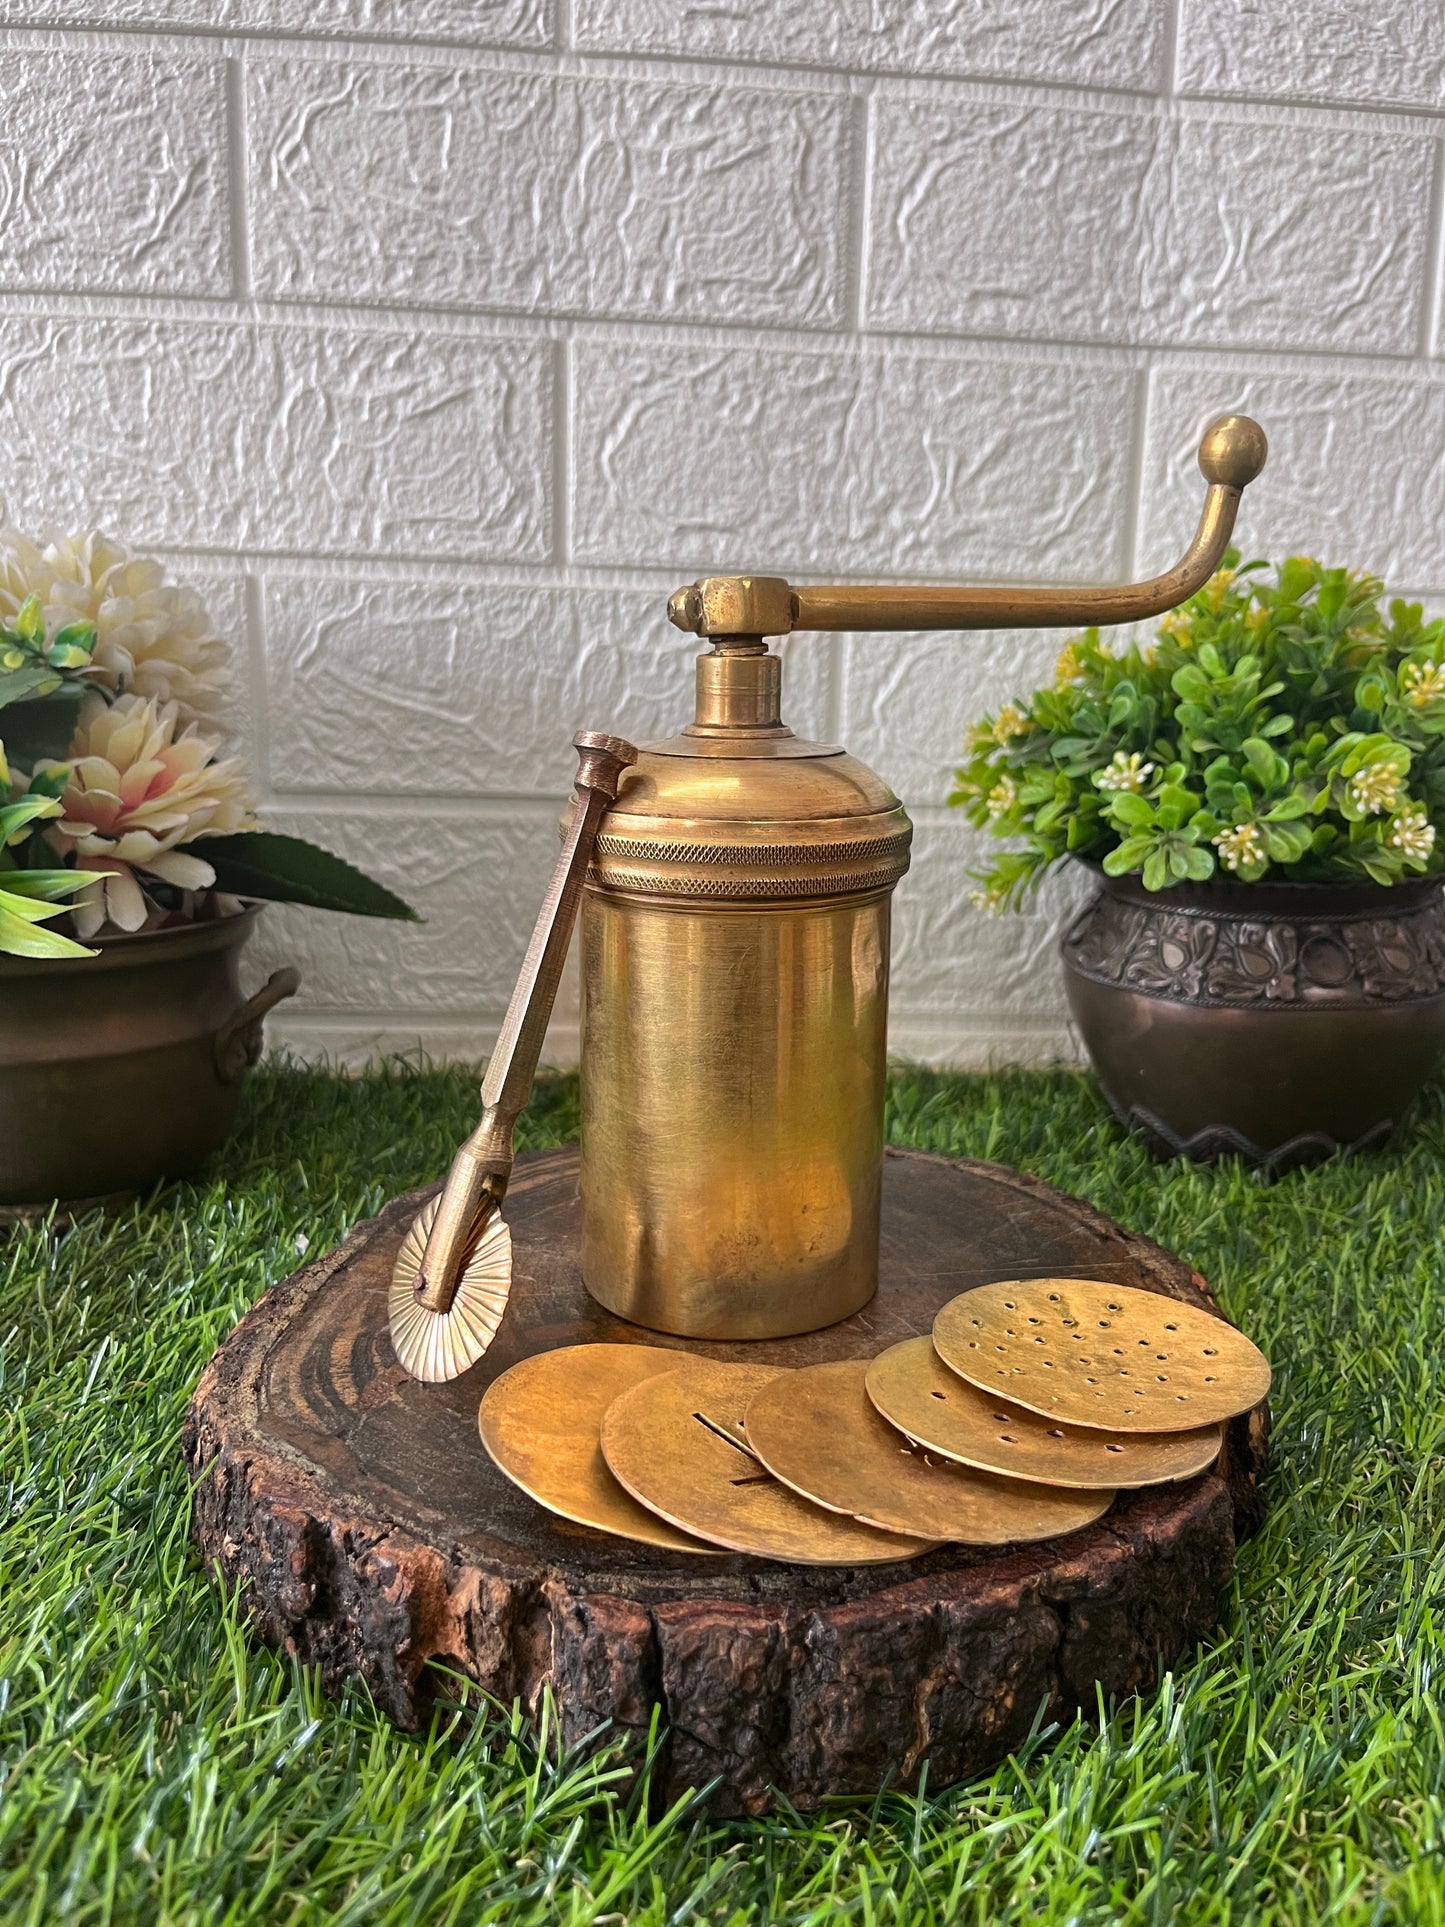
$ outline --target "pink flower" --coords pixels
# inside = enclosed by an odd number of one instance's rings
[[[212,866],[176,846],[204,836],[254,828],[249,796],[236,759],[216,760],[219,743],[201,734],[193,723],[179,729],[178,705],[130,695],[109,704],[98,694],[84,697],[68,759],[42,768],[68,770],[61,817],[48,833],[75,856],[77,867],[97,871],[100,886],[77,903],[73,913],[78,934],[89,939],[107,919],[122,930],[135,931],[145,923],[149,910],[136,871],[187,890],[207,889],[215,880]]]

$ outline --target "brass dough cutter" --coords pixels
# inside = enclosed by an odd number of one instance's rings
[[[581,731],[572,739],[579,756],[573,808],[559,857],[481,1087],[483,1109],[479,1125],[456,1154],[441,1194],[418,1213],[397,1256],[389,1297],[390,1330],[398,1361],[414,1379],[440,1384],[458,1376],[482,1357],[497,1332],[508,1301],[512,1270],[510,1232],[499,1214],[512,1169],[514,1127],[530,1096],[599,825],[637,751],[627,741],[605,734]]]

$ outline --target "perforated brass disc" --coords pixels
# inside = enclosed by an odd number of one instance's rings
[[[849,1360],[804,1367],[763,1385],[746,1405],[747,1442],[777,1479],[817,1504],[885,1530],[974,1545],[996,1545],[1049,1538],[1078,1529],[1100,1515],[1113,1499],[1112,1491],[1079,1492],[992,1476],[933,1459],[913,1447],[875,1411],[865,1388],[869,1361]]]
[[[965,1379],[1028,1409],[1078,1425],[1124,1432],[1173,1432],[1215,1423],[1253,1408],[1268,1392],[1271,1371],[1261,1352],[1237,1329],[1204,1311],[1157,1293],[1093,1281],[1054,1278],[986,1284],[962,1295],[939,1311],[932,1333],[943,1362]]]
[[[418,1304],[412,1293],[441,1194],[417,1214],[396,1258],[389,1295],[390,1332],[398,1360],[411,1377],[427,1383],[444,1383],[459,1376],[483,1356],[499,1328],[508,1301],[512,1275],[511,1234],[499,1215],[493,1215],[466,1264],[452,1304],[446,1313],[436,1313]]]
[[[866,1385],[869,1398],[883,1418],[925,1448],[948,1459],[1016,1480],[1038,1480],[1069,1489],[1132,1488],[1186,1478],[1207,1468],[1219,1454],[1223,1430],[1217,1425],[1181,1433],[1115,1434],[1065,1424],[1011,1404],[965,1381],[941,1362],[929,1338],[905,1340],[876,1357],[868,1366]]]
[[[602,1423],[602,1450],[610,1470],[635,1498],[673,1524],[739,1553],[809,1565],[877,1564],[908,1559],[931,1548],[927,1541],[879,1531],[815,1506],[772,1477],[744,1443],[743,1415],[750,1398],[771,1379],[787,1375],[774,1368],[691,1359],[686,1365],[643,1382],[614,1401]]]
[[[637,1503],[615,1480],[602,1458],[599,1435],[603,1416],[616,1397],[645,1379],[674,1368],[686,1354],[642,1345],[594,1344],[564,1348],[526,1358],[498,1377],[482,1397],[478,1420],[482,1442],[501,1471],[536,1502],[565,1518],[639,1543],[717,1557],[720,1549],[686,1534]]]

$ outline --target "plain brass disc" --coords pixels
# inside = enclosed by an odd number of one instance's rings
[[[812,1365],[766,1383],[748,1402],[745,1417],[748,1444],[776,1478],[814,1503],[884,1530],[979,1546],[1041,1540],[1074,1531],[1101,1515],[1113,1499],[1112,1490],[1066,1491],[1054,1486],[996,1477],[932,1459],[912,1447],[875,1409],[866,1390],[869,1361],[859,1359]]]
[[[867,1366],[867,1395],[883,1418],[929,1451],[971,1467],[1017,1480],[1036,1480],[1075,1490],[1127,1489],[1179,1480],[1205,1470],[1218,1457],[1223,1433],[1218,1424],[1186,1432],[1118,1435],[1064,1424],[1009,1403],[967,1382],[941,1362],[929,1337],[906,1340],[879,1355]]]
[[[650,1378],[617,1398],[602,1421],[602,1449],[608,1467],[634,1497],[671,1523],[730,1550],[759,1557],[812,1565],[878,1564],[908,1559],[932,1548],[927,1541],[878,1531],[815,1506],[772,1477],[744,1442],[743,1415],[749,1401],[771,1378],[792,1375],[775,1368],[692,1359],[679,1369]]]
[[[445,1313],[433,1312],[417,1303],[412,1292],[441,1194],[418,1213],[397,1255],[389,1295],[390,1332],[398,1360],[413,1379],[429,1383],[444,1383],[459,1376],[483,1356],[499,1328],[510,1294],[512,1264],[510,1231],[499,1215],[492,1216],[465,1266],[451,1306]]]
[[[994,1283],[971,1290],[945,1305],[934,1322],[933,1342],[944,1363],[968,1381],[1035,1412],[1078,1425],[1122,1432],[1172,1432],[1215,1423],[1252,1409],[1269,1391],[1270,1368],[1262,1353],[1236,1328],[1204,1311],[1161,1294],[1089,1280],[1054,1278]]]
[[[718,1556],[719,1549],[673,1527],[634,1500],[614,1479],[602,1457],[599,1439],[602,1418],[616,1397],[648,1378],[675,1368],[683,1353],[643,1345],[589,1343],[526,1357],[497,1378],[484,1393],[478,1417],[481,1440],[500,1471],[539,1504],[566,1519],[627,1539],[671,1550]]]

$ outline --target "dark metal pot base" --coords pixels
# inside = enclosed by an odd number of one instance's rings
[[[1184,1138],[1146,1107],[1121,1105],[1101,1082],[1100,1089],[1115,1118],[1127,1129],[1141,1136],[1152,1158],[1162,1162],[1181,1157],[1200,1163],[1212,1163],[1235,1155],[1272,1177],[1340,1155],[1349,1156],[1383,1149],[1396,1127],[1394,1118],[1384,1119],[1347,1144],[1322,1131],[1304,1131],[1270,1149],[1260,1145],[1229,1124],[1209,1125]]]

